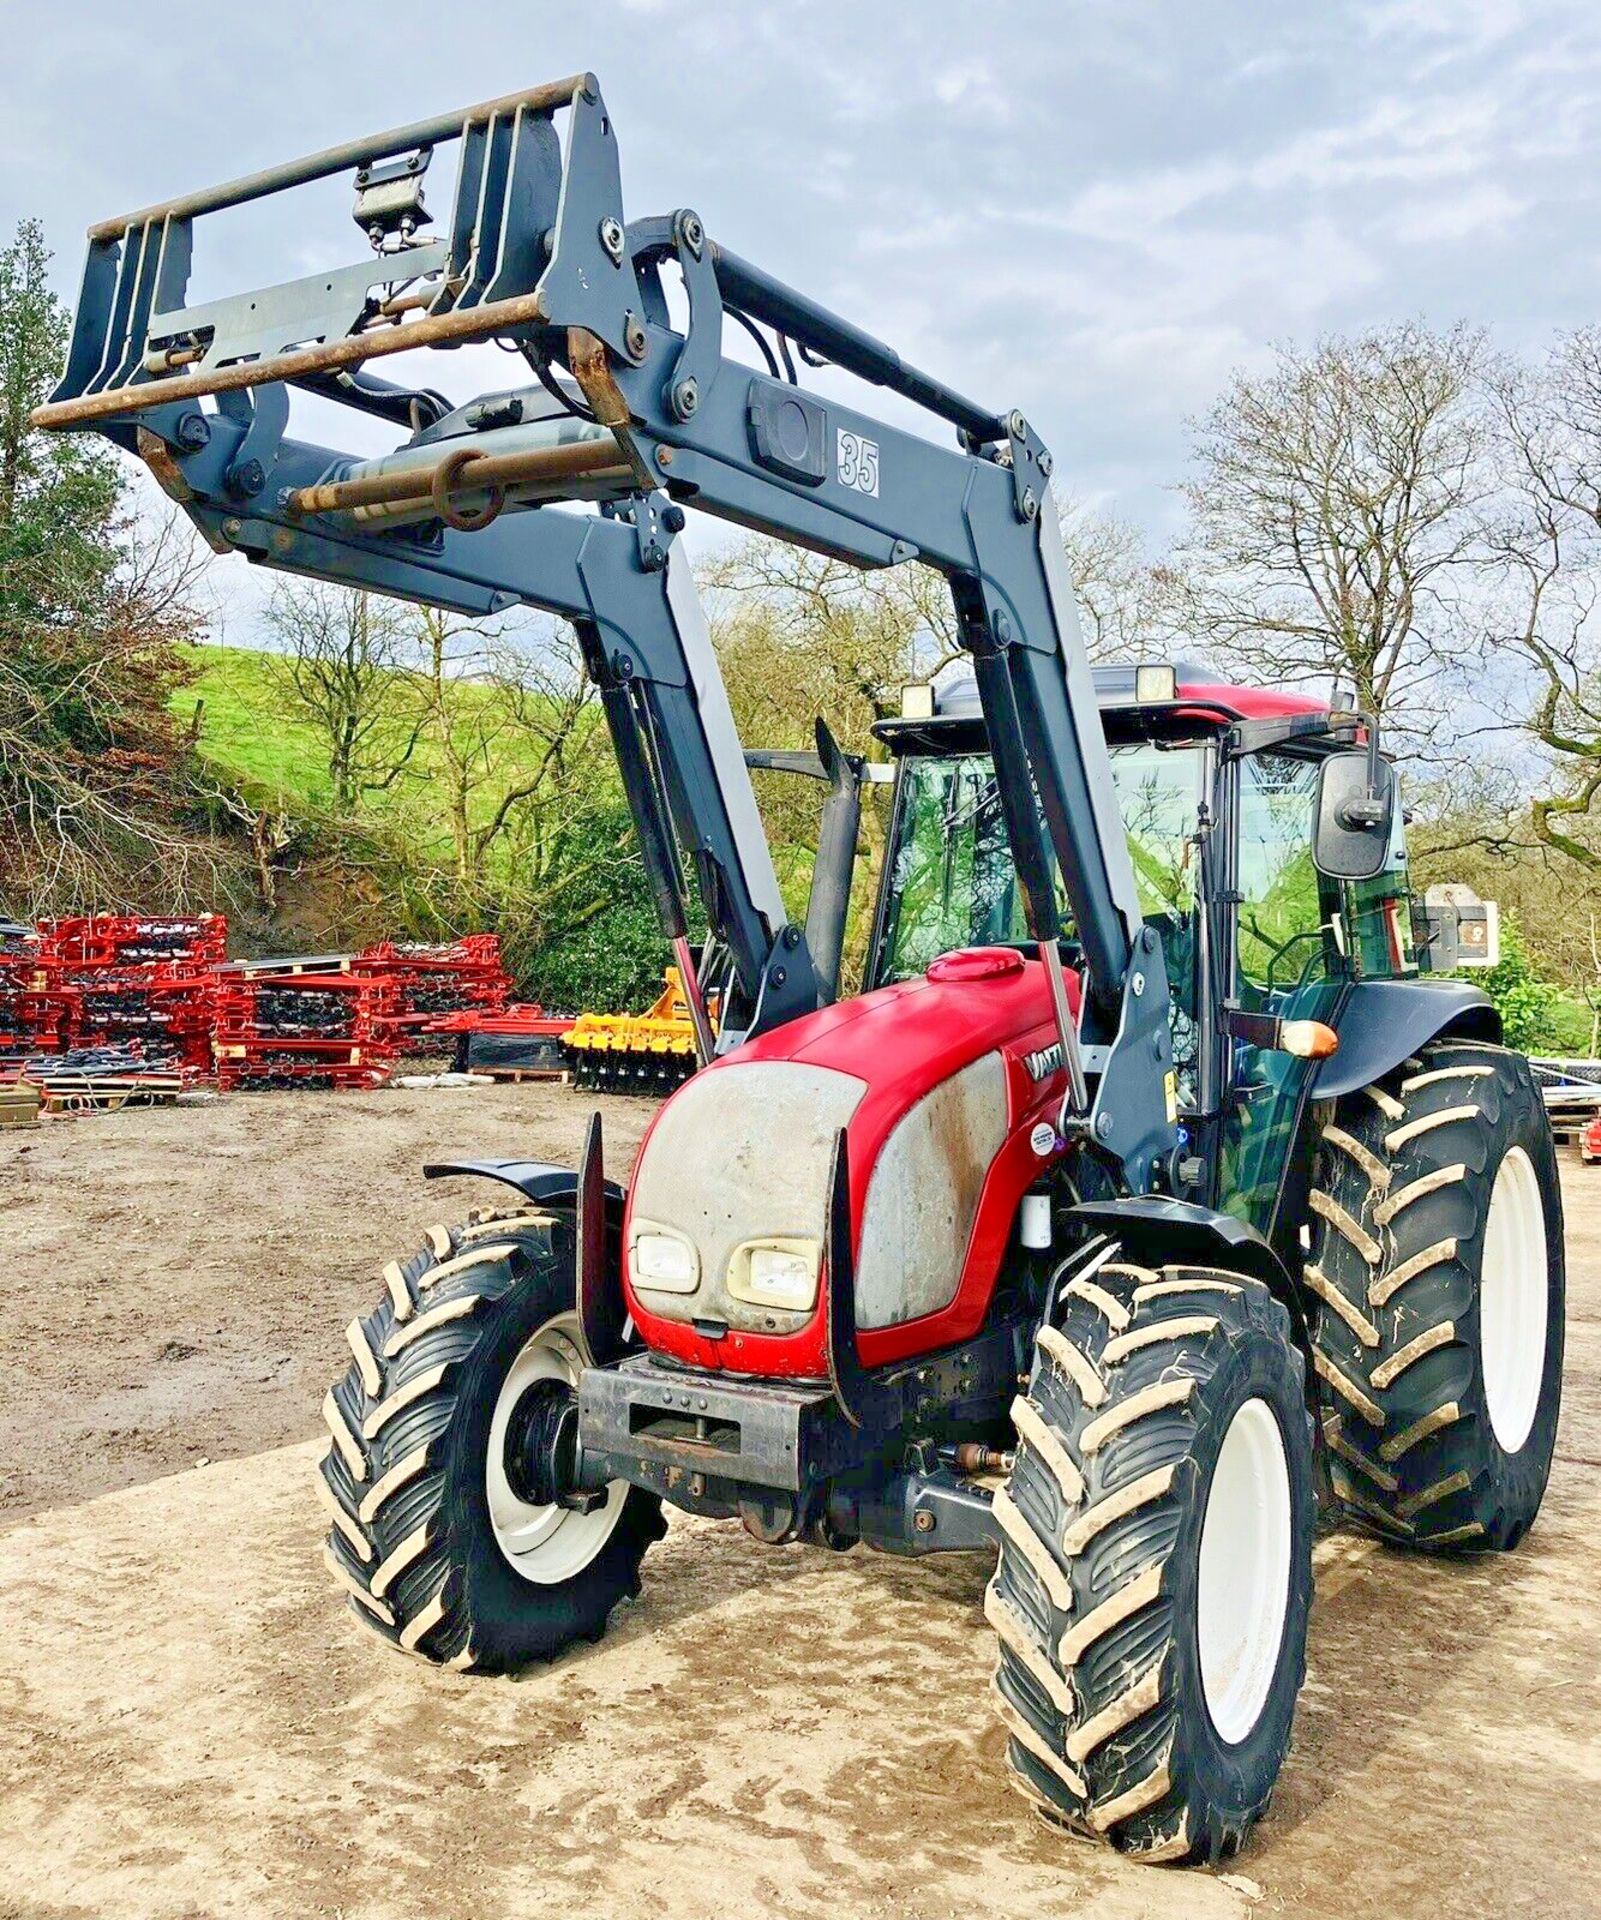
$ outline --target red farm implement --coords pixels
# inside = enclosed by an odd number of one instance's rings
[[[218,1083],[224,1090],[305,1087],[358,1087],[380,1085],[387,1076],[395,1055],[396,988],[391,977],[353,972],[346,956],[331,956],[310,960],[237,963],[218,970],[214,1046]]]
[[[399,1050],[405,1054],[430,1051],[431,1037],[443,1030],[437,1022],[455,1016],[479,1017],[497,1014],[506,1007],[512,983],[502,964],[498,935],[477,933],[440,946],[378,942],[354,957],[353,968],[366,977],[393,982],[396,998],[394,1025]]]

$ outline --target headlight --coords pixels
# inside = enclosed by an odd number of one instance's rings
[[[803,1311],[811,1307],[816,1299],[821,1255],[819,1244],[811,1239],[778,1239],[750,1242],[736,1248],[729,1266],[728,1291],[734,1298],[753,1304],[771,1306],[791,1311]]]
[[[698,1251],[686,1237],[644,1222],[636,1222],[631,1225],[629,1249],[629,1268],[634,1284],[643,1289],[674,1293],[693,1293],[699,1285],[700,1265]]]

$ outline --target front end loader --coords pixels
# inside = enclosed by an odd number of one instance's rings
[[[356,1611],[388,1640],[443,1666],[502,1673],[603,1633],[674,1507],[739,1523],[763,1542],[991,1554],[998,1711],[1014,1786],[1051,1822],[1154,1862],[1228,1855],[1269,1804],[1303,1676],[1316,1507],[1398,1543],[1445,1552],[1513,1547],[1537,1514],[1554,1442],[1562,1352],[1563,1234],[1550,1137],[1530,1074],[1475,988],[1429,977],[1414,934],[1398,788],[1373,719],[1166,664],[1093,674],[1076,623],[1044,446],[1021,413],[979,405],[715,240],[693,209],[625,220],[613,123],[589,74],[361,141],[95,227],[63,385],[37,424],[100,431],[144,459],[220,553],[473,613],[536,605],[572,620],[604,710],[664,932],[675,949],[701,1068],[663,1103],[626,1178],[609,1176],[597,1117],[576,1170],[513,1159],[432,1164],[429,1177],[498,1182],[492,1203],[385,1268],[376,1307],[348,1328],[352,1363],[325,1400],[327,1564]],[[924,564],[946,580],[971,670],[879,728],[896,761],[894,822],[862,993],[837,994],[854,824],[827,835],[805,927],[787,920],[720,676],[676,536],[696,509],[868,568]],[[296,280],[188,305],[190,255],[208,217],[244,201],[349,174],[365,258]],[[493,340],[516,355],[527,379],[465,400],[369,371],[372,361]],[[365,458],[289,437],[291,400],[307,392],[390,425],[398,444]],[[955,432],[944,445],[802,385],[796,362],[841,370]],[[452,143],[458,168],[450,212],[429,214],[422,178]],[[724,353],[728,321],[761,344],[760,368]],[[710,938],[690,954],[691,883]]]

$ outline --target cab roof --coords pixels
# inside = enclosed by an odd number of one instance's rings
[[[1203,663],[1179,662],[1174,665],[1177,698],[1172,701],[1139,704],[1135,695],[1135,665],[1096,666],[1092,672],[1098,706],[1110,723],[1118,714],[1139,715],[1164,724],[1224,726],[1239,721],[1287,720],[1330,714],[1328,700],[1284,689],[1237,685],[1222,681],[1215,668]],[[962,672],[934,685],[933,717],[888,719],[875,724],[873,733],[897,751],[949,751],[960,746],[962,731],[982,727],[982,711],[974,676]]]

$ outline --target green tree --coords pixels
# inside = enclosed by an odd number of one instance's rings
[[[192,597],[197,565],[193,540],[178,523],[144,521],[131,509],[117,465],[98,440],[40,434],[29,428],[30,411],[47,396],[66,351],[70,317],[47,285],[48,252],[38,222],[24,221],[0,255],[0,885],[9,911],[40,913],[86,903],[211,901],[230,851],[205,830],[207,797],[195,781],[191,749],[169,714],[169,698],[189,674],[181,645],[200,631]]]
[[[1528,1053],[1555,1044],[1555,1032],[1562,1005],[1561,991],[1555,984],[1539,976],[1528,953],[1520,923],[1514,915],[1502,916],[1499,960],[1496,967],[1476,976],[1492,999],[1502,1018],[1506,1044]]]

